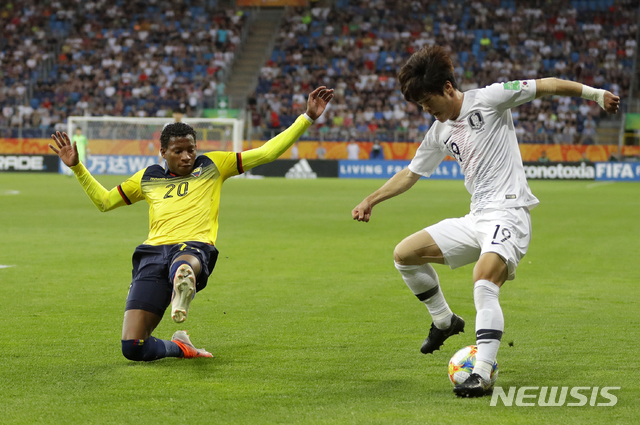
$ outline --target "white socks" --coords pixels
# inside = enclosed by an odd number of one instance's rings
[[[473,372],[478,374],[485,380],[489,382],[492,368],[496,358],[504,328],[504,319],[501,307],[499,303],[499,294],[500,288],[493,283],[487,280],[478,280],[474,286],[474,300],[477,313],[476,318],[476,335],[478,351],[476,357],[476,362]]]
[[[473,372],[479,374],[485,381],[490,381],[491,372],[495,361],[504,329],[504,319],[499,300],[500,287],[487,280],[478,280],[474,286],[474,300],[477,313],[476,318],[476,341],[478,349],[476,356],[476,361]],[[419,265],[402,265],[395,262],[395,266],[401,274],[405,282],[419,300],[426,305],[436,327],[443,329],[450,327],[453,314],[448,305],[440,289],[438,275],[430,264]]]
[[[395,262],[395,266],[401,274],[405,282],[417,298],[425,304],[433,319],[435,326],[440,329],[446,329],[450,327],[453,314],[448,305],[439,287],[439,280],[436,272],[430,264],[418,265],[402,265]]]

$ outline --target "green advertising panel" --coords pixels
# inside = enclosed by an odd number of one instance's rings
[[[203,116],[206,118],[238,118],[240,114],[240,109],[203,109]]]
[[[626,116],[625,126],[625,130],[628,131],[640,130],[640,113],[627,113]]]

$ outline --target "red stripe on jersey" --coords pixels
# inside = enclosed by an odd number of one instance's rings
[[[121,196],[127,205],[131,205],[131,202],[125,194],[121,187],[121,185],[118,185],[117,188]]]
[[[236,153],[237,163],[237,169],[239,174],[245,173],[244,172],[242,165],[242,162],[241,153]]]

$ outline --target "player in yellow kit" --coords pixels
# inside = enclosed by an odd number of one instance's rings
[[[170,341],[157,339],[151,335],[160,322],[167,307],[171,304],[172,319],[179,324],[186,319],[191,300],[196,293],[204,288],[217,260],[218,252],[215,246],[218,224],[218,213],[222,183],[229,177],[240,174],[256,166],[275,160],[287,150],[325,110],[333,95],[333,90],[322,86],[309,94],[306,113],[297,118],[294,124],[259,148],[240,153],[226,152],[210,152],[200,156],[196,155],[196,133],[189,125],[178,122],[166,125],[161,136],[161,152],[167,166],[153,165],[138,172],[117,187],[107,190],[98,183],[79,160],[76,145],[71,143],[67,134],[58,132],[52,136],[56,145],[48,145],[74,173],[85,191],[101,212],[145,200],[149,205],[149,237],[134,253],[132,281],[127,299],[122,334],[122,352],[126,358],[136,361],[149,361],[167,357],[213,357],[209,352],[194,347],[185,331],[177,331]]]

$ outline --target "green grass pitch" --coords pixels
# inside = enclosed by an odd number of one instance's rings
[[[208,287],[194,299],[186,325],[178,326],[166,315],[154,336],[167,339],[177,328],[187,328],[195,344],[214,353],[215,359],[166,359],[146,364],[129,362],[120,353],[121,325],[134,247],[145,239],[149,219],[145,202],[104,214],[96,209],[73,178],[59,175],[0,174],[0,264],[15,266],[0,269],[3,317],[0,357],[0,423],[7,424],[471,424],[638,424],[640,392],[638,367],[640,259],[640,185],[634,183],[530,182],[542,204],[533,211],[533,240],[513,282],[507,282],[500,296],[507,326],[498,358],[500,369],[499,386],[620,386],[614,407],[545,407],[489,406],[490,399],[456,399],[447,377],[447,362],[457,349],[473,343],[475,314],[472,298],[471,265],[454,271],[436,265],[448,304],[467,321],[467,332],[449,339],[441,351],[426,357],[418,351],[431,323],[428,312],[412,295],[393,266],[392,249],[404,237],[434,222],[468,213],[469,197],[461,182],[421,181],[409,192],[375,207],[370,224],[353,222],[349,211],[384,181],[339,180],[231,179],[223,187],[218,244],[221,255]],[[109,189],[122,181],[123,177],[103,176],[98,178]]]

